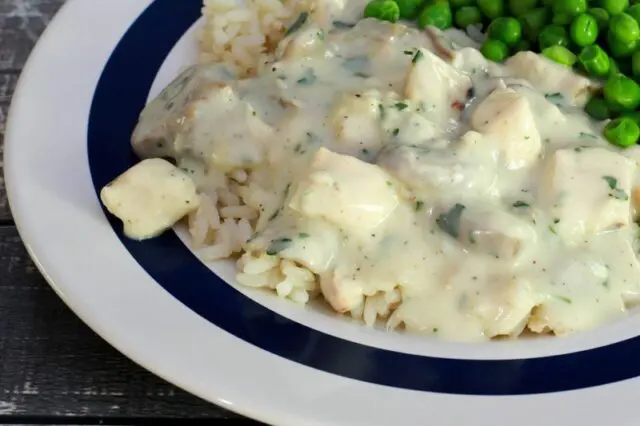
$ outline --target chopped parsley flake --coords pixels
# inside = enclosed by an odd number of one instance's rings
[[[611,189],[613,190],[617,188],[617,180],[615,177],[609,176],[603,176],[603,178],[607,183],[610,188]]]
[[[415,54],[412,59],[412,63],[414,64],[423,59],[424,57],[424,53],[423,55],[422,51],[418,50]]]
[[[279,239],[273,240],[267,249],[266,254],[272,256],[290,247],[292,242],[291,238],[281,238]]]
[[[312,85],[317,80],[317,76],[315,74],[314,70],[311,68],[307,68],[305,72],[302,77],[298,80],[297,81],[298,84],[303,85]]]
[[[515,208],[529,208],[530,206],[529,204],[523,201],[515,201],[512,206]]]
[[[395,104],[396,110],[397,108],[400,112],[401,111],[407,108],[409,106],[405,103],[403,102],[399,102]]]
[[[436,219],[436,223],[439,228],[451,236],[455,238],[459,238],[459,232],[460,222],[461,216],[466,207],[463,205],[458,203],[453,206],[448,212],[442,214]]]
[[[584,132],[580,132],[579,137],[585,139],[583,138],[596,139],[596,136],[593,134]]]
[[[424,206],[424,202],[420,200],[418,200],[415,202],[415,206],[414,208],[416,212],[419,212]]]
[[[564,100],[564,96],[560,93],[556,92],[556,93],[545,94],[545,98],[552,103],[557,104],[563,101]]]
[[[285,34],[285,38],[286,37],[293,33],[297,31],[305,24],[308,19],[309,15],[308,12],[302,12],[297,18],[295,22],[288,29]]]
[[[610,197],[620,200],[625,201],[629,200],[629,195],[623,190],[617,187],[618,182],[616,178],[611,176],[603,176],[603,180],[604,179],[611,190],[609,194]]]

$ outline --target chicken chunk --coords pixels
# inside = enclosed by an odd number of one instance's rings
[[[466,206],[458,204],[440,213],[436,220],[438,227],[444,232],[455,238],[469,250],[514,262],[523,257],[534,248],[537,240],[535,230],[528,222],[496,207],[488,207]]]
[[[630,194],[632,182],[636,168],[635,162],[615,152],[602,148],[559,149],[548,162],[545,168],[540,187],[540,197],[554,219],[553,230],[570,245],[581,242],[585,237],[625,226],[630,223]]]
[[[574,72],[572,69],[556,63],[542,56],[532,52],[520,52],[508,59],[505,64],[508,71],[512,72],[517,76],[528,80],[538,89],[549,94],[560,93],[566,98],[572,101],[576,106],[584,106],[592,93],[598,88],[598,84],[593,81]]]
[[[486,143],[486,139],[474,132],[469,132],[457,146],[441,149],[433,149],[429,144],[413,145],[389,145],[379,154],[377,162],[386,171],[412,188],[436,192],[440,195],[445,194],[462,194],[466,197],[485,197],[491,195],[497,176],[497,162],[491,149]]]
[[[551,271],[552,277],[546,288],[541,286],[539,290],[547,297],[534,310],[528,326],[533,332],[542,333],[548,330],[560,335],[577,331],[586,330],[622,314],[626,310],[621,296],[618,291],[605,291],[609,281],[609,271],[605,264],[582,253],[577,253],[573,256],[561,259]]]
[[[389,183],[389,176],[376,165],[368,164],[350,156],[337,154],[324,148],[320,148],[313,158],[309,173],[297,184],[297,188],[288,206],[308,217],[322,218],[342,228],[345,232],[366,238],[375,229],[381,225],[396,208],[399,202],[397,194]]]
[[[150,102],[142,112],[132,137],[133,149],[140,158],[167,157],[176,158],[176,149],[173,142],[183,126],[178,118],[184,115],[192,103],[206,96],[212,85],[232,81],[235,77],[234,72],[223,65],[215,64],[207,64],[205,65],[196,65],[188,67],[165,88],[154,100]]]
[[[199,202],[194,182],[184,172],[165,160],[161,159],[146,159],[134,166],[101,190],[100,197],[106,208],[123,222],[125,234],[132,239],[143,240],[157,236],[171,227],[183,217],[198,208]]]
[[[439,125],[445,125],[452,119],[456,118],[461,112],[457,109],[452,107],[453,102],[464,102],[468,91],[472,84],[470,78],[466,75],[461,73],[432,52],[421,48],[415,54],[407,78],[405,89],[405,96],[409,99],[415,101],[422,101],[428,104],[426,116]]]
[[[364,303],[364,296],[362,284],[356,280],[343,277],[336,273],[334,270],[320,276],[320,288],[324,297],[335,310],[340,313],[345,313],[358,308]]]
[[[517,169],[529,166],[536,161],[541,150],[541,140],[531,108],[526,98],[522,95],[510,89],[497,89],[488,96],[474,111],[471,118],[472,127],[477,131],[493,138],[500,144],[501,155],[506,167],[510,169]]]
[[[370,91],[358,96],[351,94],[343,94],[339,97],[332,110],[331,117],[331,121],[337,140],[346,146],[355,148],[359,150],[365,149],[374,150],[378,148],[382,140],[382,128],[380,122],[380,110],[382,101],[380,93],[376,91]]]
[[[189,156],[199,159],[206,165],[216,167],[223,171],[241,168],[249,168],[263,161],[264,153],[263,143],[273,134],[272,129],[260,119],[252,105],[241,97],[235,87],[224,81],[233,76],[226,76],[224,68],[202,65],[189,68],[152,102],[143,111],[132,138],[134,151],[142,158],[157,157],[171,157],[175,158]]]

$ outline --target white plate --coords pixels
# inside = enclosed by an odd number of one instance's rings
[[[160,376],[209,401],[251,417],[276,425],[386,426],[390,424],[453,426],[563,426],[640,425],[637,399],[640,394],[640,319],[637,314],[617,323],[571,337],[476,344],[456,344],[368,329],[318,310],[300,308],[269,295],[235,289],[232,264],[223,262],[209,267],[199,262],[173,231],[154,241],[139,243],[122,238],[121,225],[104,214],[95,191],[135,162],[128,142],[142,105],[197,56],[195,33],[202,0],[69,0],[45,33],[26,66],[13,99],[5,141],[5,175],[12,209],[26,246],[43,274],[66,303],[95,331],[130,358]]]

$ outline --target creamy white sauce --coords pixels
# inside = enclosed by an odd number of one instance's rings
[[[354,28],[329,24],[339,15],[325,10],[319,25],[311,19],[283,41],[255,77],[237,81],[222,65],[202,65],[193,69],[146,110],[134,137],[134,147],[141,156],[172,156],[192,177],[202,191],[207,188],[208,170],[231,172],[240,169],[250,172],[250,189],[263,195],[248,203],[259,210],[255,236],[245,247],[248,252],[264,252],[297,262],[317,274],[324,297],[339,312],[362,311],[365,297],[387,297],[388,324],[457,340],[482,340],[498,336],[518,336],[528,324],[531,331],[563,333],[586,329],[622,314],[639,298],[640,284],[633,190],[639,182],[635,152],[618,150],[602,139],[600,126],[590,120],[579,107],[593,83],[533,54],[521,54],[503,66],[488,62],[458,33],[450,37],[374,20],[361,20]],[[182,111],[177,121],[171,111]]]

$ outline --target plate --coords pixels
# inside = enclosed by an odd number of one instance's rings
[[[137,161],[130,148],[130,136],[142,106],[184,67],[196,61],[196,36],[202,0],[69,0],[46,31],[26,65],[13,98],[5,140],[5,178],[12,211],[30,255],[55,291],[92,329],[127,356],[159,376],[208,401],[250,417],[275,425],[385,426],[398,421],[405,425],[459,426],[464,425],[511,426],[565,425],[598,426],[607,423],[622,426],[640,425],[636,403],[640,388],[640,316],[636,315],[598,329],[564,338],[543,338],[473,344],[451,343],[364,327],[318,309],[302,308],[269,295],[236,287],[232,262],[202,263],[187,247],[179,230],[151,241],[137,242],[124,238],[120,223],[106,215],[98,201],[97,190]]]

